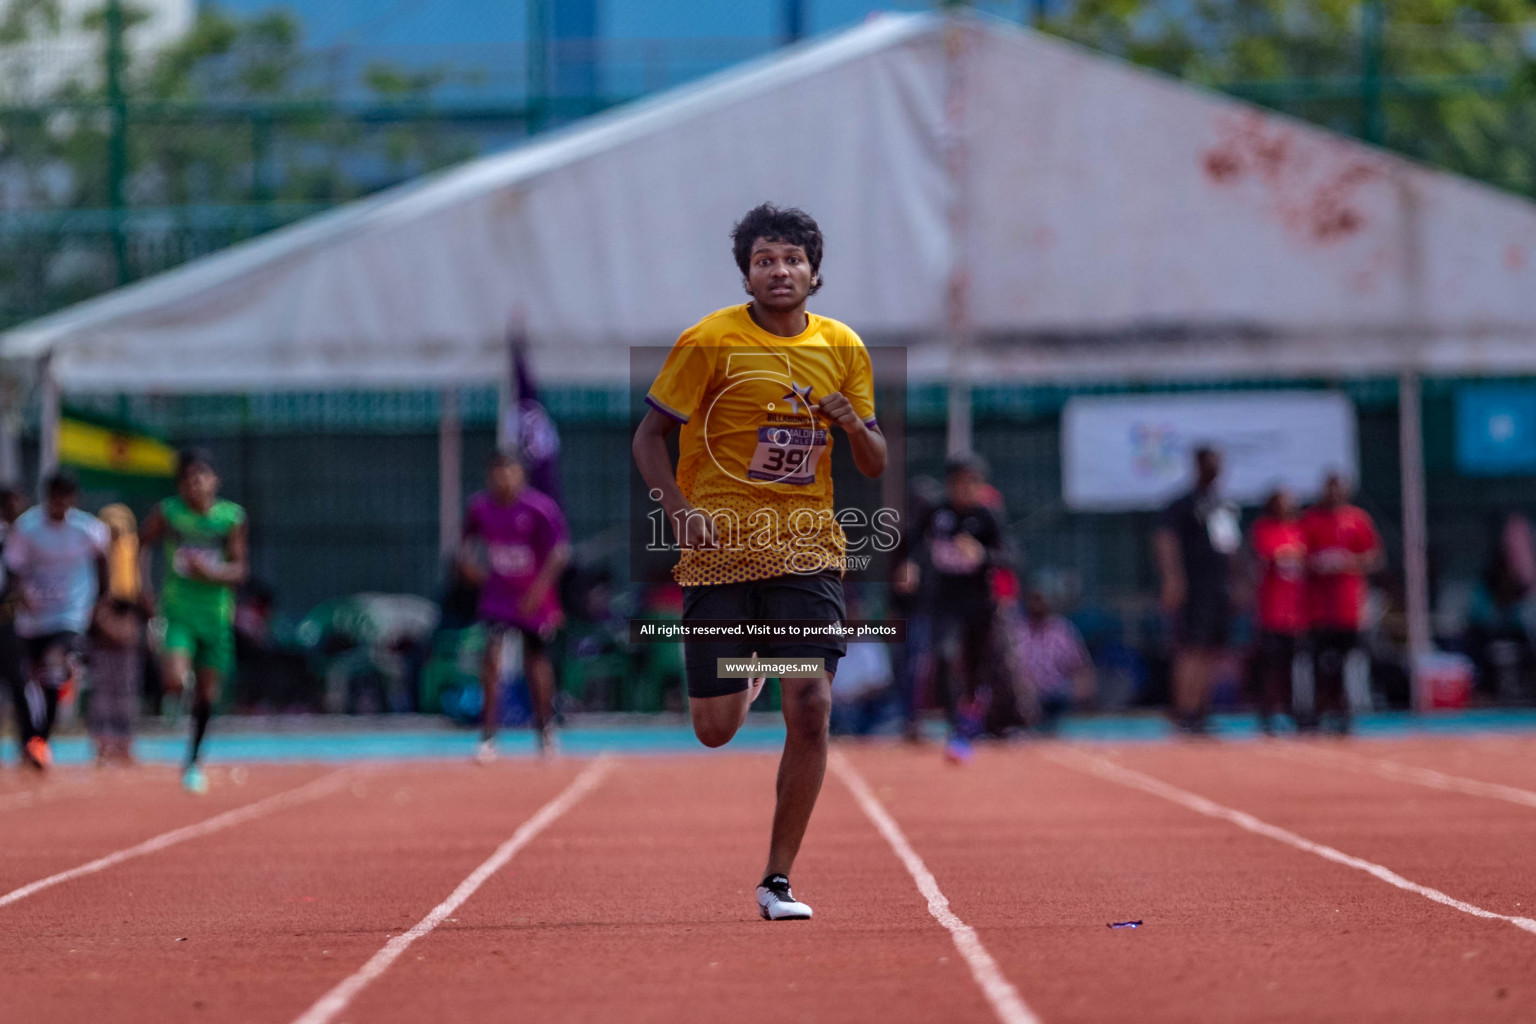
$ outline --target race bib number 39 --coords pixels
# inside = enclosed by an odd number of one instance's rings
[[[758,441],[748,472],[749,479],[797,485],[806,485],[814,482],[818,460],[827,449],[828,441],[827,431],[823,429],[766,426],[758,428]]]

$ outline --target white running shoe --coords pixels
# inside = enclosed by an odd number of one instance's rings
[[[201,767],[197,763],[192,763],[185,768],[182,780],[183,788],[188,792],[194,795],[201,796],[208,792],[209,786],[207,778]]]
[[[796,900],[791,891],[788,878],[783,875],[773,875],[764,879],[763,884],[757,887],[756,894],[761,916],[767,920],[806,920],[812,917],[813,911],[809,906]]]
[[[473,757],[476,763],[483,766],[488,765],[496,761],[498,755],[493,740],[486,739],[480,742]]]
[[[560,740],[552,724],[547,724],[541,728],[535,729],[536,744],[539,755],[544,758],[553,758],[559,756],[561,752]]]

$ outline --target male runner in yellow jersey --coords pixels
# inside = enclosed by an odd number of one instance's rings
[[[854,462],[865,476],[876,477],[886,468],[886,445],[875,421],[871,360],[857,334],[837,321],[806,313],[807,298],[819,288],[823,240],[816,222],[802,211],[763,204],[733,228],[734,255],[751,302],[714,312],[681,335],[646,398],[651,407],[635,434],[632,448],[639,470],[673,524],[683,552],[673,575],[684,589],[683,620],[843,620],[842,575],[845,539],[834,514],[830,453],[836,429],[846,434]],[[821,658],[825,670],[812,677],[781,679],[787,736],[777,778],[777,799],[765,876],[757,891],[760,912],[766,920],[809,919],[812,909],[792,896],[788,878],[821,786],[826,764],[832,676],[846,645],[825,637],[805,642],[684,643],[694,733],[708,747],[722,746],[736,734],[764,680],[717,677],[717,658]],[[675,478],[665,438],[680,425],[679,458]]]

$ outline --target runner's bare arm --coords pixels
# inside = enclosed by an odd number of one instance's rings
[[[158,503],[151,510],[140,525],[139,536],[141,551],[148,551],[150,547],[163,539],[166,525],[163,513]]]
[[[472,584],[478,586],[484,583],[485,574],[478,562],[476,550],[473,537],[467,537],[461,542],[457,555],[457,569],[462,578]]]
[[[99,608],[110,601],[110,569],[106,551],[98,551],[95,558],[95,564],[97,579],[97,607]]]
[[[245,583],[249,574],[247,527],[243,522],[231,529],[226,542],[226,561],[224,565],[214,568],[199,564],[193,567],[193,575],[211,583],[233,587],[237,587]]]
[[[165,522],[160,506],[156,504],[140,525],[139,540],[140,601],[142,607],[152,615],[155,604],[155,597],[152,587],[152,568],[154,547],[164,538]]]
[[[1358,570],[1361,574],[1370,576],[1384,569],[1386,565],[1385,553],[1379,537],[1372,524],[1369,534],[1369,547],[1358,556]]]
[[[477,545],[480,539],[479,521],[471,505],[470,513],[466,518],[462,535],[455,559],[455,568],[461,578],[477,587],[484,583],[486,573],[480,562],[480,549]]]
[[[1262,576],[1263,564],[1252,552],[1251,545],[1245,545],[1246,555],[1241,550],[1238,556],[1231,559],[1230,568],[1230,582],[1233,602],[1236,607],[1246,609],[1254,607],[1257,598],[1258,582]]]
[[[223,573],[226,582],[233,586],[243,585],[249,576],[248,526],[243,521],[231,531],[228,540],[228,564]]]
[[[686,514],[694,509],[677,484],[670,456],[666,446],[666,438],[677,426],[676,421],[651,408],[637,429],[632,442],[632,454],[648,489],[661,495],[659,500],[668,518],[674,525],[683,524],[678,538],[683,547],[715,547],[714,524],[707,516]]]
[[[1365,553],[1359,556],[1359,573],[1369,576],[1373,575],[1385,568],[1386,560],[1384,552],[1381,546],[1377,545]]]
[[[1186,594],[1186,582],[1183,575],[1179,542],[1172,530],[1165,527],[1159,529],[1154,536],[1154,551],[1161,578],[1162,588],[1161,602],[1164,610],[1170,612],[1176,611],[1184,605]]]
[[[5,549],[5,561],[10,577],[16,585],[16,597],[20,607],[28,611],[36,611],[36,605],[32,575],[35,568],[32,562],[30,547],[25,537],[13,531],[8,539]]]
[[[569,561],[572,548],[568,542],[562,542],[551,549],[548,557],[520,601],[520,610],[526,615],[531,615],[543,601],[546,595],[559,579]]]
[[[882,474],[887,462],[887,445],[877,426],[871,428],[858,415],[847,398],[838,392],[832,392],[822,397],[815,409],[828,422],[843,429],[849,439],[851,452],[858,470],[867,477],[874,478]]]

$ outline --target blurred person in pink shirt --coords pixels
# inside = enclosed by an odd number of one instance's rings
[[[1031,589],[1026,596],[1023,620],[1016,635],[1016,649],[1022,670],[1038,701],[1041,715],[1038,730],[1050,736],[1056,732],[1063,714],[1092,700],[1095,689],[1095,675],[1093,663],[1080,633],[1070,620],[1055,611],[1044,594],[1039,589]]]

